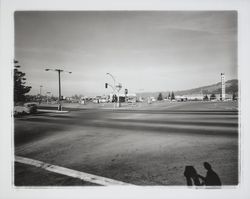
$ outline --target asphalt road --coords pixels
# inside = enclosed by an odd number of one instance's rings
[[[183,174],[186,165],[193,165],[199,173],[204,176],[206,172],[202,164],[206,161],[210,163],[221,179],[223,185],[238,185],[238,149],[239,145],[237,104],[233,102],[215,103],[210,102],[206,103],[200,102],[170,103],[165,102],[137,108],[116,110],[99,108],[95,109],[76,109],[67,113],[44,113],[15,118],[15,129],[14,133],[15,147],[15,154],[18,155],[77,170],[138,185],[185,185],[186,181]],[[16,180],[22,181],[25,186],[25,180],[22,175],[15,175]],[[16,174],[20,168],[16,167]],[[29,180],[28,185],[33,185]]]

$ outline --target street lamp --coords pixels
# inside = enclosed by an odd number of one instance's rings
[[[114,88],[116,86],[116,82],[115,78],[112,74],[108,73],[105,74],[108,75],[113,79],[114,83]]]
[[[62,111],[61,98],[61,76],[60,78],[61,72],[65,72],[70,74],[73,73],[69,71],[65,71],[61,69],[47,69],[49,68],[45,69],[45,71],[54,71],[58,72],[59,86],[59,98],[58,102],[59,106],[58,104],[58,110],[61,111]]]
[[[113,88],[114,93],[117,93],[117,98],[118,98],[117,102],[117,106],[120,107],[119,90],[120,91],[122,87],[122,85],[120,82],[117,86],[116,84],[116,80],[114,76],[110,73],[106,73],[106,75],[108,75],[112,78],[114,82],[114,86],[110,86]],[[108,83],[107,85],[109,85]]]

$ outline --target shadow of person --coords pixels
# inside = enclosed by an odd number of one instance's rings
[[[200,175],[198,175],[200,179],[201,178],[204,182],[204,185],[209,186],[221,186],[222,184],[220,179],[218,175],[214,170],[213,172],[212,166],[207,162],[205,162],[203,163],[204,167],[207,171],[206,177],[204,177]]]
[[[195,186],[200,186],[201,184],[201,183],[199,179],[199,175],[197,173],[196,169],[192,166],[186,166],[185,168],[184,175],[186,178],[186,182],[188,186],[197,185]]]

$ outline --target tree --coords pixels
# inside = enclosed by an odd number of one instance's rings
[[[168,99],[171,99],[171,96],[169,92],[168,97]]]
[[[203,98],[203,101],[208,101],[208,96],[206,94]]]
[[[171,100],[174,100],[175,98],[174,92],[172,90],[171,96]]]
[[[159,93],[157,100],[159,101],[163,100],[163,98],[162,93]]]
[[[26,78],[25,77],[25,73],[24,73],[19,70],[20,66],[19,64],[18,66],[18,61],[15,60],[14,63],[14,102],[23,102],[27,99],[26,98],[25,94],[29,92],[31,89],[31,87],[29,86],[25,86],[26,82],[25,83]]]
[[[79,96],[76,94],[72,96],[72,98],[77,100],[80,99],[80,96]]]
[[[237,100],[237,94],[235,93],[233,93],[232,98],[233,100]]]

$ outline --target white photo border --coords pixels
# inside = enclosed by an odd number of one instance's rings
[[[250,98],[249,80],[248,76],[250,60],[249,61],[250,43],[250,1],[246,0],[178,0],[174,1],[170,0],[125,0],[73,0],[69,1],[63,0],[1,0],[0,10],[1,18],[1,61],[0,65],[1,69],[0,87],[2,92],[1,99],[1,112],[0,155],[0,194],[1,198],[26,198],[109,198],[179,198],[191,199],[198,198],[218,198],[223,199],[246,198],[250,198],[250,157],[248,153],[250,140],[250,132],[249,113],[250,109],[248,101]],[[174,10],[183,11],[196,11],[235,10],[238,14],[238,73],[240,93],[239,116],[240,145],[239,152],[239,168],[240,166],[239,180],[240,184],[236,188],[210,189],[196,189],[183,187],[159,186],[151,187],[153,186],[132,187],[128,186],[108,187],[59,187],[37,188],[30,189],[14,187],[12,175],[14,155],[12,133],[14,128],[12,119],[13,95],[12,71],[14,54],[14,11],[29,11],[31,10],[36,11],[71,11],[75,10],[79,11],[90,10],[163,10],[170,11]]]

